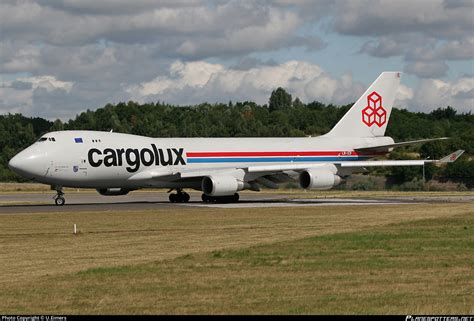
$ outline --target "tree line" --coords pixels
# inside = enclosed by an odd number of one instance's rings
[[[21,181],[22,179],[10,171],[7,166],[8,160],[21,150],[31,144],[44,133],[57,130],[93,130],[110,131],[155,137],[263,137],[267,136],[280,137],[319,136],[329,131],[353,104],[338,106],[315,101],[307,104],[302,103],[298,98],[294,99],[281,87],[272,92],[268,104],[260,105],[250,101],[211,104],[207,103],[191,106],[176,106],[161,102],[155,102],[140,104],[132,101],[106,105],[94,111],[87,110],[66,122],[58,120],[54,122],[37,117],[31,118],[16,114],[0,115],[0,181]],[[391,154],[390,158],[428,157],[435,159],[457,149],[466,149],[466,154],[456,162],[445,167],[425,166],[425,177],[429,179],[452,180],[462,183],[471,188],[474,180],[474,162],[470,157],[474,152],[474,117],[472,113],[459,113],[453,108],[449,106],[444,108],[439,108],[429,113],[413,112],[403,109],[393,108],[386,134],[398,141],[447,136],[450,140],[401,148]],[[395,185],[421,177],[421,168],[395,168],[372,169],[372,174],[388,176]]]

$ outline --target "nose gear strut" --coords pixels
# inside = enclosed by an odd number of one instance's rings
[[[63,206],[65,204],[64,191],[63,193],[62,189],[56,189],[57,194],[52,198],[55,200],[55,204],[58,206]]]

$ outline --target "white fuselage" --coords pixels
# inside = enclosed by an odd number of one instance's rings
[[[18,154],[10,163],[11,167],[23,176],[45,184],[64,187],[123,188],[162,187],[174,188],[179,187],[199,188],[199,182],[191,180],[176,183],[171,179],[133,179],[152,169],[162,175],[194,170],[211,171],[269,164],[313,163],[318,162],[331,164],[343,160],[351,161],[366,160],[376,155],[372,154],[361,154],[354,151],[355,148],[366,147],[394,143],[390,137],[347,138],[326,137],[282,138],[154,138],[109,132],[87,131],[61,131],[46,134],[37,142]]]

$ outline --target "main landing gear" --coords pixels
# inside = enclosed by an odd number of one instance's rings
[[[177,189],[177,193],[170,194],[169,197],[170,202],[175,203],[185,203],[189,202],[190,198],[189,194],[185,192],[184,193],[181,189]]]
[[[239,194],[237,193],[227,196],[209,196],[203,193],[201,197],[203,202],[208,203],[234,203],[239,201]]]
[[[53,197],[57,206],[63,206],[65,203],[64,192],[63,194],[62,190],[57,190],[57,194]]]
[[[203,193],[201,197],[203,202],[206,203],[235,203],[239,201],[239,194],[237,193],[232,194],[234,195],[222,196],[209,196]],[[172,203],[185,203],[189,202],[190,198],[189,194],[185,192],[181,189],[177,189],[175,193],[169,194],[169,201]]]

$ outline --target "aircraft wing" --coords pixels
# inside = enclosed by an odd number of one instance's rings
[[[282,181],[287,177],[291,177],[298,172],[313,168],[324,168],[328,166],[328,163],[297,163],[293,164],[269,165],[260,165],[244,167],[218,168],[214,170],[209,169],[189,170],[183,169],[174,171],[165,169],[159,169],[153,168],[136,174],[129,178],[130,181],[136,181],[157,179],[168,181],[177,181],[183,179],[193,179],[215,174],[232,174],[236,172],[242,172],[253,173],[257,179],[260,177],[261,183],[266,186],[271,185],[269,181],[265,181],[265,177],[271,174],[273,180],[277,179]],[[386,166],[419,166],[428,163],[449,163],[455,161],[463,154],[464,150],[458,150],[438,160],[431,160],[427,159],[421,160],[386,160],[364,161],[341,161],[332,163],[337,167],[346,168]]]
[[[411,166],[422,165],[426,163],[450,163],[456,161],[464,152],[464,150],[458,150],[446,156],[439,160],[431,160],[427,159],[421,160],[391,160],[369,161],[348,161],[340,163],[341,167],[363,167],[386,166]]]
[[[335,166],[346,167],[369,167],[382,166],[380,167],[389,166],[413,166],[422,165],[426,163],[450,163],[456,161],[464,152],[464,150],[458,150],[438,160],[431,160],[427,159],[421,160],[386,160],[364,161],[346,161],[334,162]],[[302,163],[300,164],[255,166],[248,167],[248,172],[274,172],[294,170],[295,171],[324,166],[326,164],[316,163],[318,164],[310,163]]]
[[[390,148],[394,148],[404,146],[429,142],[449,139],[449,137],[441,137],[439,138],[424,139],[402,142],[391,144],[374,146],[366,147],[355,148],[355,151],[360,152],[388,152]]]

